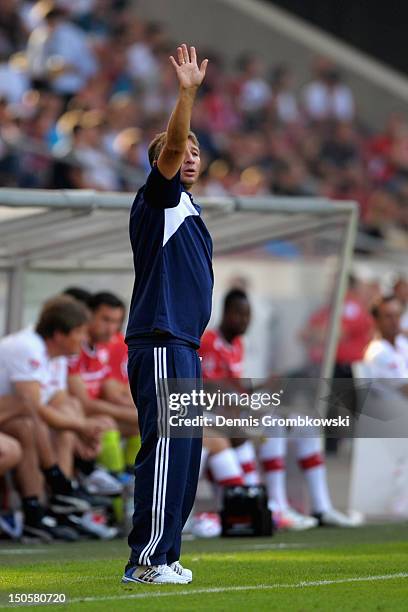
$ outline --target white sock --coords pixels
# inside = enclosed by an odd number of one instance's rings
[[[286,491],[286,473],[285,460],[287,439],[283,437],[269,438],[261,445],[259,455],[264,472],[264,477],[268,495],[268,506],[271,511],[280,512],[287,510],[289,507]]]
[[[277,466],[283,458],[273,458],[275,459],[264,462],[265,480],[268,496],[268,506],[271,511],[280,512],[288,509],[289,505],[286,493],[286,472],[285,467],[281,467],[271,468],[272,462],[276,462]],[[269,468],[265,467],[269,464]]]
[[[221,486],[236,485],[240,485],[244,484],[243,474],[235,452],[230,448],[228,448],[215,454],[209,456],[208,461],[208,465],[212,476],[215,482]]]
[[[303,469],[311,501],[312,508],[312,512],[317,513],[322,513],[328,511],[332,508],[332,505],[328,488],[326,466],[322,463],[309,467],[304,467],[309,458],[303,458],[300,462]]]
[[[247,440],[241,445],[234,448],[243,473],[244,481],[245,485],[260,485],[260,478],[257,466],[255,449],[254,445],[251,441]]]

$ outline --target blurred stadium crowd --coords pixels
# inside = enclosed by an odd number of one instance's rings
[[[58,188],[87,188],[134,191],[142,184],[148,170],[147,147],[153,135],[164,128],[176,95],[176,84],[168,58],[174,46],[164,25],[160,23],[145,23],[127,0],[3,0],[0,17],[0,181],[7,186]],[[249,52],[238,57],[234,69],[227,68],[224,58],[209,49],[205,52],[210,61],[207,77],[194,110],[193,127],[201,142],[204,171],[196,192],[207,195],[237,194],[242,195],[278,194],[296,196],[308,195],[355,200],[360,204],[361,229],[371,236],[378,237],[399,248],[408,247],[408,124],[404,117],[393,115],[379,132],[373,132],[366,124],[351,90],[335,65],[326,58],[316,58],[308,81],[299,91],[289,66],[267,61]]]

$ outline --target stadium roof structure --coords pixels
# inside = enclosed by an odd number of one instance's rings
[[[8,273],[8,290],[6,310],[6,331],[10,332],[19,328],[22,323],[24,275],[27,270],[57,271],[62,270],[91,270],[96,271],[132,270],[132,262],[128,232],[128,216],[134,194],[99,192],[88,190],[28,190],[13,188],[0,188],[0,272]],[[329,335],[326,346],[324,376],[330,376],[334,359],[339,320],[357,229],[358,209],[354,202],[335,202],[321,198],[264,197],[224,197],[200,198],[204,218],[213,238],[215,255],[224,255],[263,245],[272,240],[302,237],[311,232],[319,232],[323,237],[325,231],[342,227],[340,262]]]
[[[87,190],[62,190],[58,191],[0,188],[0,270],[11,270],[18,266],[24,266],[31,269],[131,269],[132,265],[128,234],[128,216],[134,194],[102,192]],[[340,219],[348,218],[355,214],[356,206],[351,202],[335,202],[322,198],[260,197],[200,197],[205,220],[213,238],[215,255],[228,253],[235,250],[258,245],[272,239],[332,226]]]

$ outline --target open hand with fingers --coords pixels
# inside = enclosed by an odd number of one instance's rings
[[[208,59],[204,59],[199,67],[197,63],[197,58],[195,46],[191,46],[189,51],[186,44],[183,44],[177,48],[177,60],[172,56],[170,56],[170,60],[174,67],[179,81],[180,87],[184,89],[195,89],[199,87],[204,79],[208,63]]]

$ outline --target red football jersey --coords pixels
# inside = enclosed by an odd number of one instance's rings
[[[127,366],[128,360],[128,348],[125,342],[124,335],[119,331],[111,340],[111,341],[103,346],[108,350],[109,356],[109,361],[108,361],[110,368],[109,378],[114,379],[122,383],[127,384],[128,380]]]
[[[224,339],[218,330],[207,330],[202,337],[199,353],[202,358],[202,368],[203,378],[213,380],[222,379],[241,378],[243,374],[244,347],[240,337],[236,337],[231,344]]]
[[[83,345],[79,355],[70,359],[69,366],[69,375],[79,375],[84,382],[91,398],[95,399],[100,397],[103,382],[108,378],[110,373],[109,356],[109,352],[105,345],[96,345],[92,348],[88,345]]]
[[[373,335],[373,320],[367,309],[349,292],[346,296],[344,301],[341,319],[341,332],[337,347],[336,362],[346,364],[363,360],[364,352]],[[308,327],[325,330],[328,326],[330,312],[328,307],[325,306],[312,315],[308,323]],[[321,362],[324,351],[324,342],[319,345],[312,346],[309,350],[309,357],[315,363]]]

